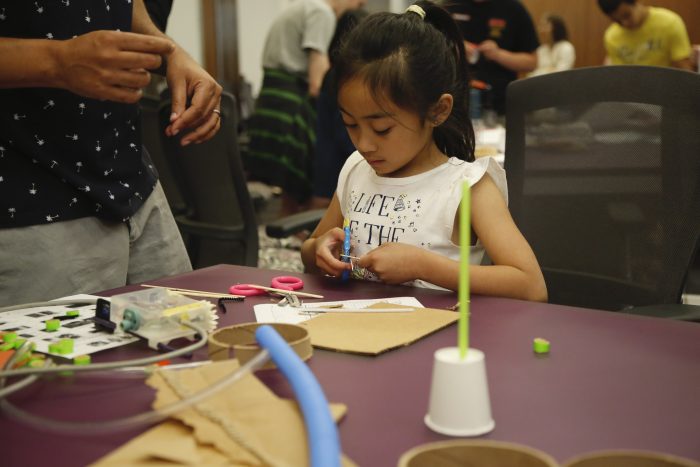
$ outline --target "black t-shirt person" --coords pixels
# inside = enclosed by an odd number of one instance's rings
[[[136,212],[153,190],[158,177],[142,151],[138,106],[85,98],[64,90],[47,88],[0,89],[0,228],[22,227],[94,216],[116,222],[123,222]],[[131,30],[133,4],[130,0],[97,2],[89,0],[52,1],[28,1],[0,0],[0,37],[64,40],[96,30]]]
[[[465,40],[477,44],[489,39],[495,41],[500,48],[513,52],[521,52],[532,53],[537,49],[539,43],[533,22],[526,8],[518,0],[486,0],[482,1],[468,0],[453,0],[445,2],[444,7],[451,12],[462,33]],[[517,73],[508,69],[493,61],[487,60],[482,54],[472,69],[472,76],[491,85],[492,89],[492,101],[494,109],[500,114],[505,114],[505,93],[507,85],[517,78]]]

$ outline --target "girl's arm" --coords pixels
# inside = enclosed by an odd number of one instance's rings
[[[483,266],[473,265],[470,270],[470,284],[472,293],[536,301],[547,301],[546,285],[539,265],[532,249],[515,224],[500,191],[489,176],[484,176],[472,189],[472,226],[494,265]],[[458,224],[456,219],[455,230],[458,236]]]
[[[323,217],[312,234],[303,244],[301,250],[302,261],[307,272],[324,272],[338,277],[343,270],[352,268],[350,264],[343,262],[339,259],[344,239],[344,233],[342,229],[343,218],[337,194],[334,194],[332,200]]]

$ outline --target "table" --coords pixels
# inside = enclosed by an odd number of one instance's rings
[[[513,300],[475,296],[472,300],[471,345],[485,352],[495,430],[483,438],[521,443],[544,451],[561,461],[589,451],[616,448],[642,449],[660,451],[700,460],[700,325],[696,324]],[[349,412],[339,426],[343,451],[361,466],[391,466],[412,446],[448,438],[430,431],[422,421],[427,409],[434,350],[456,344],[456,326],[450,326],[412,345],[373,358],[316,350],[309,364],[331,401],[347,403]],[[36,384],[12,398],[18,405],[35,413],[66,418],[94,419],[122,416],[147,409],[154,393],[137,379],[82,377],[75,380],[61,378]],[[141,430],[102,436],[49,435],[18,424],[0,413],[0,434],[3,465],[32,465],[72,466],[89,464],[138,434]],[[353,281],[346,285],[321,276],[303,275],[306,291],[323,293],[326,300],[398,296],[412,293],[426,306],[443,308],[455,304],[455,293]],[[268,283],[279,271],[220,265],[153,282],[161,285],[222,292],[236,282]],[[253,304],[266,302],[270,297],[253,297],[242,303],[230,303],[221,325],[253,321]],[[257,375],[279,395],[291,397],[292,391],[282,376],[273,369]],[[134,344],[102,353],[94,360],[111,360],[144,355],[146,346]],[[551,354],[540,358],[532,352],[532,338],[540,336],[552,341]],[[105,295],[135,290],[135,286],[108,291]]]

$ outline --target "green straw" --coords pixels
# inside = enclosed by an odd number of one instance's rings
[[[458,326],[458,339],[460,359],[464,359],[467,353],[469,336],[469,299],[470,295],[469,286],[470,233],[471,233],[470,212],[470,184],[465,180],[462,185],[462,197],[460,213],[460,266],[459,289],[459,308],[460,314]]]

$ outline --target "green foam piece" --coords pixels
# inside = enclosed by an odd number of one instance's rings
[[[22,338],[18,338],[12,342],[15,349],[19,349],[26,341],[26,339]]]
[[[53,320],[48,320],[45,322],[45,326],[46,326],[45,330],[50,332],[57,331],[60,327],[61,322],[57,319],[51,319]]]
[[[17,333],[13,332],[8,332],[3,335],[3,340],[4,342],[9,343],[13,342],[18,338]]]
[[[72,339],[63,339],[59,341],[59,345],[60,345],[62,350],[61,354],[68,354],[73,352],[74,350],[74,340]]]
[[[49,352],[55,354],[63,355],[72,353],[74,349],[74,343],[73,339],[61,339],[60,341],[49,344]]]
[[[32,368],[40,368],[44,366],[45,360],[41,358],[36,358],[31,360],[30,360],[27,365],[28,366]]]
[[[538,337],[533,340],[533,349],[535,353],[540,354],[544,354],[549,353],[550,349],[550,343],[548,340]]]
[[[76,317],[80,315],[80,311],[78,310],[67,310],[65,314],[70,317]]]
[[[91,362],[91,356],[89,355],[79,355],[74,358],[73,363],[76,365],[89,365]]]
[[[0,351],[4,351],[11,350],[14,348],[14,344],[10,342],[11,343],[5,343],[0,345]]]

